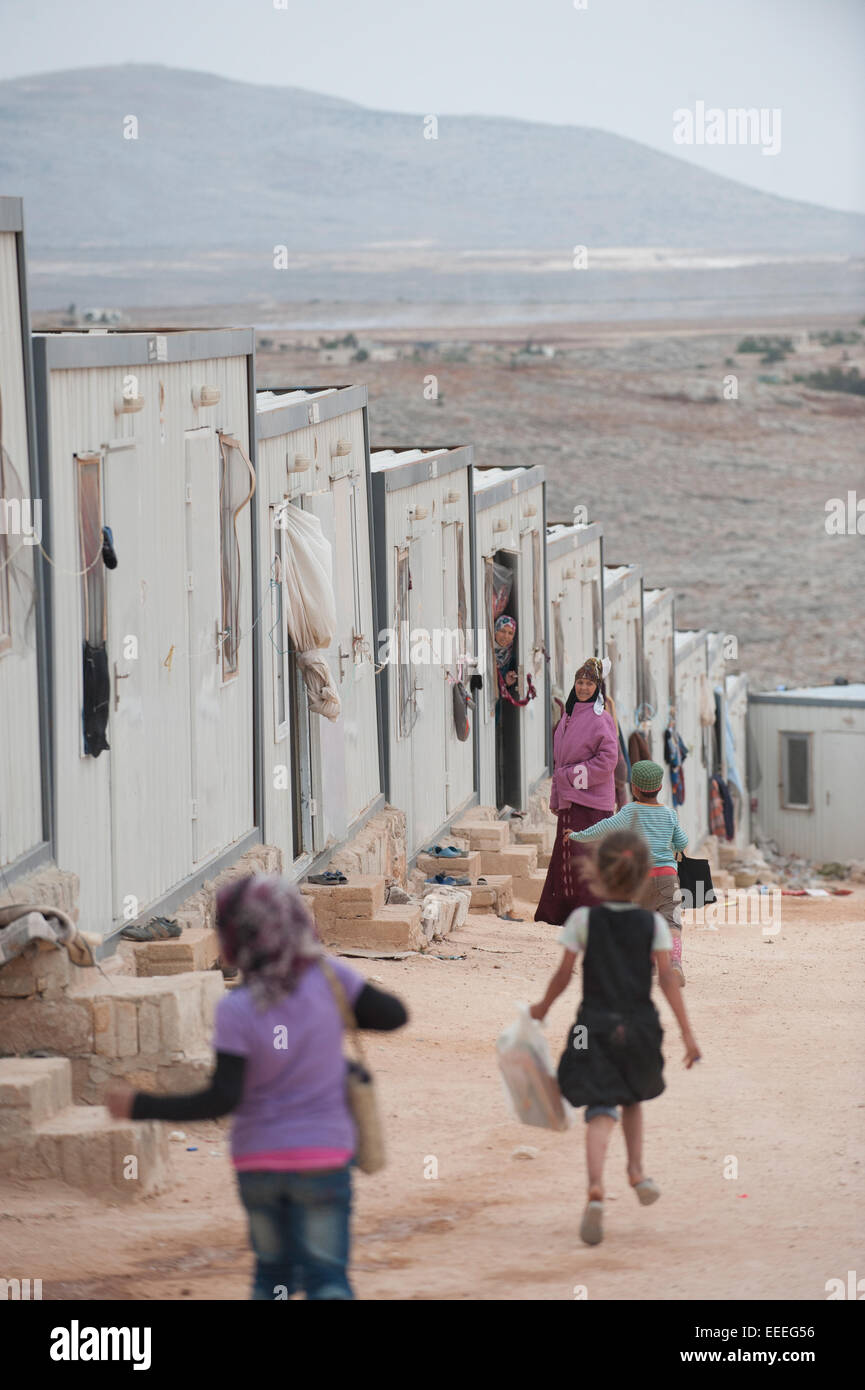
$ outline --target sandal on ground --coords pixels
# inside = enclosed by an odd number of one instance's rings
[[[464,857],[466,852],[452,845],[447,846],[436,845],[428,849],[426,853],[435,857],[443,858]]]
[[[603,1201],[590,1200],[585,1208],[579,1232],[581,1240],[586,1244],[592,1246],[600,1244],[603,1238]]]
[[[507,913],[498,913],[497,916],[502,920],[514,922],[523,922],[525,919],[518,917],[508,911]]]
[[[647,1206],[652,1204],[660,1198],[661,1192],[656,1183],[650,1178],[646,1178],[635,1184],[631,1184],[638,1198],[641,1205]]]
[[[677,977],[680,988],[684,988],[686,983],[685,976],[681,965],[677,964],[672,964],[671,968],[673,972]]]
[[[339,871],[327,871],[320,874],[310,875],[307,880],[310,884],[330,886],[341,884],[346,884],[348,881],[347,877]]]

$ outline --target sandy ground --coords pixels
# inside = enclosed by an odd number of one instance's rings
[[[555,929],[526,920],[522,925],[476,914],[439,949],[462,960],[357,961],[364,973],[406,999],[412,1023],[399,1034],[371,1038],[369,1049],[379,1079],[390,1136],[390,1163],[381,1175],[357,1178],[353,1275],[358,1296],[367,1300],[571,1300],[581,1285],[590,1299],[825,1299],[825,1282],[861,1267],[865,1114],[863,1012],[865,889],[843,899],[783,899],[783,931],[765,938],[758,925],[685,930],[686,1000],[705,1060],[686,1073],[676,1026],[662,995],[658,1001],[666,1031],[667,1091],[646,1107],[646,1169],[664,1189],[660,1203],[643,1210],[626,1187],[622,1135],[614,1134],[608,1166],[607,1236],[599,1248],[584,1248],[576,1235],[584,1192],[583,1123],[564,1135],[522,1127],[508,1116],[495,1061],[493,1042],[520,999],[537,999],[559,956]],[[251,1263],[221,1122],[183,1126],[197,1153],[173,1143],[174,1183],[166,1194],[127,1206],[100,1204],[47,1188],[0,1188],[0,1243],[7,1267],[42,1279],[44,1299],[243,1299],[247,1294]],[[548,1034],[557,1053],[578,1001],[576,981],[551,1011]],[[538,1150],[534,1159],[513,1156],[525,1144]],[[738,1161],[738,1177],[725,1178],[732,1157]]]

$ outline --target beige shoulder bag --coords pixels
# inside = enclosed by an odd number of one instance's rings
[[[372,1174],[384,1167],[386,1161],[383,1130],[381,1123],[374,1080],[367,1065],[355,1016],[349,1005],[341,983],[326,957],[322,957],[319,963],[331,989],[346,1032],[353,1042],[356,1059],[349,1058],[346,1081],[347,1102],[356,1127],[357,1141],[355,1160],[361,1171]]]

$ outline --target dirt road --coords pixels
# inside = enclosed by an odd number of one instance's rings
[[[590,1299],[824,1299],[826,1281],[862,1267],[865,1040],[862,1027],[865,890],[849,898],[783,900],[783,930],[765,938],[757,925],[685,931],[686,1000],[705,1060],[686,1073],[675,1024],[662,996],[658,1000],[666,1031],[667,1091],[646,1107],[646,1169],[663,1188],[662,1201],[643,1210],[627,1188],[621,1134],[611,1144],[606,1240],[595,1250],[580,1245],[577,1232],[584,1191],[583,1122],[565,1135],[530,1129],[509,1119],[495,1062],[493,1041],[520,999],[536,999],[559,956],[555,928],[510,923],[475,915],[440,950],[464,960],[359,961],[362,971],[406,998],[413,1016],[408,1030],[370,1041],[388,1118],[391,1160],[384,1174],[357,1178],[353,1279],[361,1299],[571,1300],[581,1285]],[[125,1207],[72,1198],[67,1189],[0,1188],[0,1245],[8,1268],[43,1280],[43,1298],[245,1299],[251,1270],[243,1217],[227,1159],[224,1123],[185,1125],[186,1142],[173,1144],[175,1181],[169,1193]],[[579,998],[576,982],[551,1011],[548,1033],[557,1051]],[[532,1159],[513,1156],[526,1144],[538,1151]]]

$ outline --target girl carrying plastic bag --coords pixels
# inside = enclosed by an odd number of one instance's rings
[[[517,1020],[502,1032],[496,1043],[497,1060],[514,1117],[526,1124],[559,1131],[567,1129],[572,1121],[573,1109],[562,1097],[544,1033],[539,1023],[530,1016],[527,1004],[519,1003]]]

